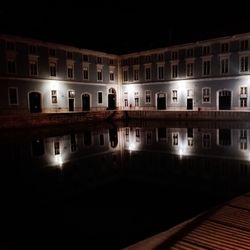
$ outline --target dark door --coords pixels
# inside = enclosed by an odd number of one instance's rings
[[[187,110],[192,110],[193,108],[193,100],[194,99],[190,98],[188,99],[187,100]]]
[[[34,113],[41,112],[41,94],[37,92],[33,92],[29,94],[29,100],[30,108],[30,112]]]
[[[90,109],[90,96],[87,94],[83,94],[82,97],[82,110],[85,111],[89,111]]]
[[[32,150],[33,156],[40,156],[44,154],[44,143],[42,139],[34,139],[32,142]]]
[[[114,94],[108,94],[108,109],[110,110],[114,110],[116,107],[116,95]]]
[[[219,132],[219,144],[223,146],[230,146],[231,144],[231,133],[230,129],[220,129]]]
[[[230,110],[231,108],[231,92],[229,91],[223,91],[219,92],[219,109],[222,110]]]
[[[157,109],[160,110],[165,110],[166,108],[166,98],[165,94],[158,94],[157,97]]]
[[[74,111],[74,99],[69,99],[69,111]]]

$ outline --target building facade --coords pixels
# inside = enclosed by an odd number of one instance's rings
[[[29,39],[4,35],[0,35],[0,66],[1,96],[0,101],[1,113],[54,112],[79,112],[93,110],[135,109],[160,110],[234,110],[239,111],[250,110],[249,94],[250,80],[249,58],[250,54],[250,33],[237,35],[151,50],[128,54],[121,56]]]

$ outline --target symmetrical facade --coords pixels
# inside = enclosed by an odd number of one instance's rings
[[[236,35],[186,44],[128,54],[121,56],[29,39],[4,35],[0,35],[0,66],[1,96],[0,101],[1,113],[24,112],[77,112],[93,110],[120,109],[181,110],[250,110],[249,94],[250,82],[250,68],[249,64],[250,50],[250,33]]]

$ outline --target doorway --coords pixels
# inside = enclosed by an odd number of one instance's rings
[[[231,108],[231,91],[223,90],[224,91],[220,91],[219,94],[219,110],[230,110]]]
[[[88,94],[83,94],[82,97],[82,111],[89,111],[90,109],[90,95]]]
[[[157,96],[157,109],[160,110],[165,110],[166,108],[166,94],[164,93],[158,93]]]
[[[30,93],[29,94],[29,104],[30,112],[32,113],[36,113],[41,112],[41,94],[37,92],[32,92]]]

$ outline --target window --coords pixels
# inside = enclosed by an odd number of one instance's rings
[[[133,60],[133,64],[138,65],[139,63],[139,58],[137,57],[136,56]]]
[[[240,107],[247,107],[247,98],[240,98]]]
[[[186,76],[188,77],[192,77],[193,75],[194,63],[187,63],[186,66]]]
[[[228,53],[229,51],[229,43],[222,43],[221,46],[221,53]]]
[[[247,87],[240,87],[240,94],[243,95],[247,95]]]
[[[52,104],[57,104],[57,90],[51,90],[51,96]]]
[[[187,98],[193,98],[193,90],[192,89],[188,89],[187,92]]]
[[[145,70],[145,80],[151,80],[151,68],[150,67],[146,67]]]
[[[89,68],[87,67],[83,67],[83,80],[88,80],[89,78]]]
[[[128,107],[128,92],[124,92],[124,106],[127,107]]]
[[[133,77],[134,81],[138,81],[139,79],[139,69],[134,69],[133,72]]]
[[[29,48],[29,54],[31,54],[36,55],[37,53],[37,47],[33,45],[30,45]]]
[[[52,57],[56,57],[56,50],[51,48],[49,50],[49,56]]]
[[[186,50],[186,56],[189,57],[189,58],[194,56],[193,49],[194,48],[190,48]]]
[[[67,68],[67,75],[68,79],[73,79],[74,77],[74,72],[73,74],[74,69],[73,65],[68,65]]]
[[[202,144],[203,148],[210,148],[211,144],[211,135],[207,133],[204,133],[202,136]]]
[[[104,135],[102,134],[100,134],[99,139],[99,144],[102,146],[104,146]]]
[[[88,62],[89,60],[88,55],[84,54],[82,57],[84,62]]]
[[[9,101],[9,105],[18,105],[18,92],[17,88],[11,87],[8,89]]]
[[[72,60],[73,58],[73,53],[68,51],[67,54],[67,59],[68,59]]]
[[[15,60],[10,60],[10,58],[7,62],[7,69],[9,74],[15,74],[16,72],[16,64]]]
[[[206,75],[210,75],[210,64],[211,64],[210,60],[206,60],[204,61],[203,62],[203,75],[206,76]]]
[[[240,58],[240,72],[248,72],[248,56],[243,56],[241,57]]]
[[[102,81],[103,77],[102,76],[102,69],[97,69],[97,79],[98,81]]]
[[[109,65],[114,65],[114,60],[113,59],[109,59]]]
[[[240,50],[248,50],[248,40],[243,40],[241,41],[240,42]]]
[[[247,97],[248,92],[247,87],[240,87],[240,107],[247,107],[247,99],[248,95]]]
[[[50,76],[55,77],[56,77],[56,63],[51,63],[49,64],[50,70]]]
[[[68,97],[71,98],[75,98],[75,91],[74,90],[70,90],[69,92],[68,90]]]
[[[164,78],[164,66],[162,65],[158,65],[158,80],[163,80]]]
[[[136,136],[136,142],[139,142],[140,140],[140,129],[136,128],[135,132]]]
[[[31,61],[29,62],[30,70],[30,75],[33,76],[37,76],[38,74],[38,72],[37,61]]]
[[[16,46],[15,47],[15,43],[13,42],[7,41],[6,44],[6,49],[12,51],[14,51]]]
[[[178,133],[172,133],[172,145],[174,146],[178,146]]]
[[[109,74],[110,81],[114,81],[114,71],[110,71]]]
[[[55,141],[57,142],[54,142],[54,153],[55,155],[59,155],[60,153],[60,145],[59,141]]]
[[[241,129],[240,132],[240,149],[243,150],[247,150],[247,130],[245,129]]]
[[[203,49],[203,56],[209,55],[210,53],[210,46],[204,46]]]
[[[173,60],[177,60],[178,58],[178,52],[177,51],[173,51],[171,54],[171,59]]]
[[[129,70],[125,69],[123,71],[123,81],[126,82],[128,81],[128,71]]]
[[[149,55],[148,54],[145,58],[145,62],[147,63],[151,62],[151,56]]]
[[[102,57],[97,57],[97,62],[98,64],[102,64]]]
[[[164,55],[165,54],[162,53],[158,54],[158,61],[164,61]]]
[[[172,90],[172,101],[173,103],[177,103],[178,101],[178,95],[177,90]]]
[[[222,59],[221,60],[221,74],[227,74],[229,71],[229,59],[228,58],[224,58]]]
[[[102,104],[103,100],[102,102],[102,92],[98,92],[98,104]]]
[[[173,64],[171,68],[172,70],[172,75],[171,73],[172,77],[173,78],[177,78],[178,76],[178,65],[177,64]]]
[[[146,90],[145,93],[146,100],[145,101],[146,104],[150,104],[151,102],[151,91],[150,90]]]
[[[202,91],[202,102],[205,103],[210,103],[210,95],[211,91],[210,88],[203,88]]]
[[[139,105],[139,93],[137,92],[134,93],[135,101],[135,107],[138,107]]]

